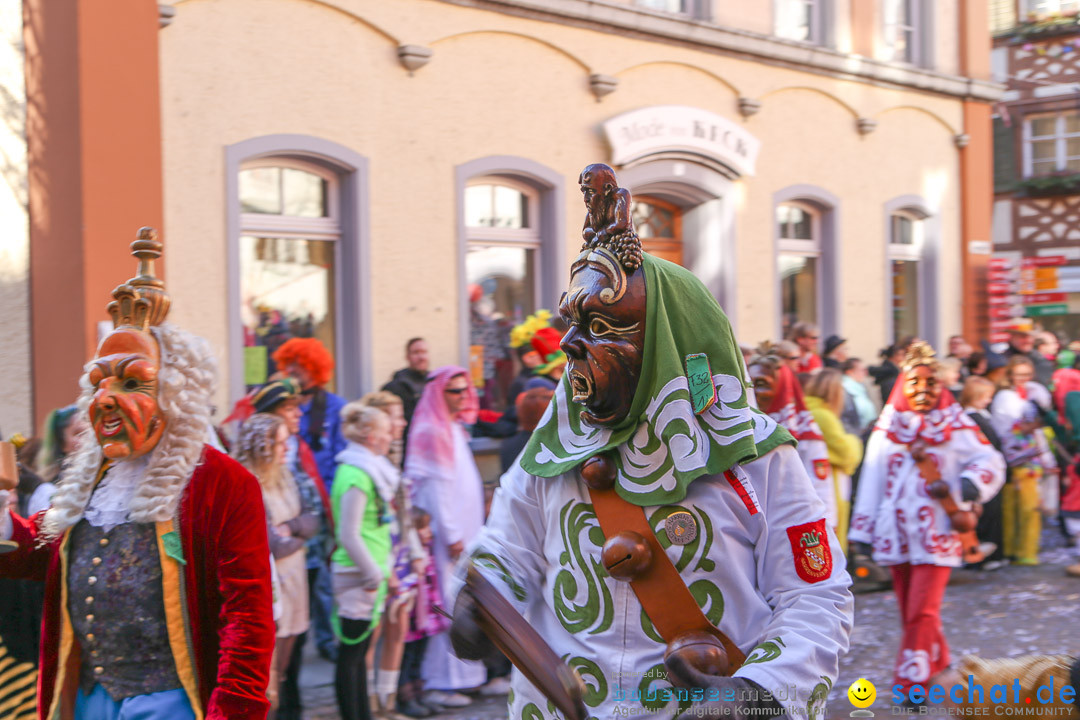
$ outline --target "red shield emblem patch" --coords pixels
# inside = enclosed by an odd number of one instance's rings
[[[813,465],[816,477],[820,480],[825,480],[829,477],[831,469],[830,462],[826,459],[813,459]]]
[[[787,528],[787,532],[793,555],[796,570],[800,578],[809,583],[814,583],[830,578],[833,562],[824,519]]]

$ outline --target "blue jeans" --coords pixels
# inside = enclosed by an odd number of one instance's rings
[[[75,708],[75,720],[194,720],[195,716],[185,691],[178,689],[130,697],[118,702],[113,700],[100,684],[96,684],[88,697],[80,689],[77,694]]]
[[[320,563],[318,567],[308,569],[311,624],[316,646],[323,651],[329,651],[335,647],[337,643],[330,625],[330,616],[333,605],[333,595],[330,571],[325,565]]]

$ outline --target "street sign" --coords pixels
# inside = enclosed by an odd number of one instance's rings
[[[991,306],[989,309],[989,316],[994,319],[1003,320],[1023,316],[1023,307],[1009,305],[1007,306]]]
[[[1020,303],[1024,301],[1025,297],[1039,297],[1037,296],[1024,296],[1013,294],[1009,294],[1005,295],[988,295],[988,301],[989,305],[993,306],[1008,305],[1012,305]],[[1055,301],[1049,300],[1045,302],[1053,302]]]
[[[1068,305],[1064,304],[1053,304],[1051,305],[1033,305],[1026,308],[1025,315],[1029,317],[1039,317],[1059,315],[1064,315],[1068,314]]]
[[[996,332],[990,334],[989,339],[990,343],[994,343],[1006,342],[1010,339],[1010,334],[1006,332]]]
[[[1013,294],[1014,288],[1012,283],[988,283],[987,290],[991,295],[998,294],[998,295],[1005,294]]]
[[[1013,260],[1009,258],[997,257],[992,257],[988,262],[988,269],[993,270],[1001,270],[1011,268],[1015,266],[1015,264]]]
[[[1062,255],[1052,256],[1030,257],[1022,259],[1022,267],[1044,267],[1064,265],[1068,259]]]
[[[1023,303],[1034,305],[1041,304],[1063,303],[1067,301],[1067,293],[1061,292],[1055,292],[1051,293],[1039,293],[1023,296]],[[994,304],[992,300],[990,304]]]

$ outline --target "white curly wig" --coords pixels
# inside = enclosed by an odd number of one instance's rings
[[[212,397],[216,382],[216,363],[209,345],[205,340],[170,324],[151,328],[161,350],[161,367],[159,372],[158,401],[167,425],[158,444],[151,454],[145,478],[140,483],[131,500],[129,516],[132,521],[147,523],[164,521],[174,516],[181,496],[193,471],[198,463],[211,431]],[[58,537],[82,518],[103,460],[101,448],[90,425],[80,434],[78,449],[65,460],[51,506],[41,521],[41,531],[45,540]],[[78,403],[78,413],[85,418],[95,390],[89,381],[89,362],[80,381],[82,390]]]

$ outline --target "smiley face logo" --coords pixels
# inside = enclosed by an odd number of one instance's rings
[[[860,678],[848,688],[848,698],[852,705],[857,708],[866,708],[873,704],[876,698],[876,689],[874,685],[864,678]]]

